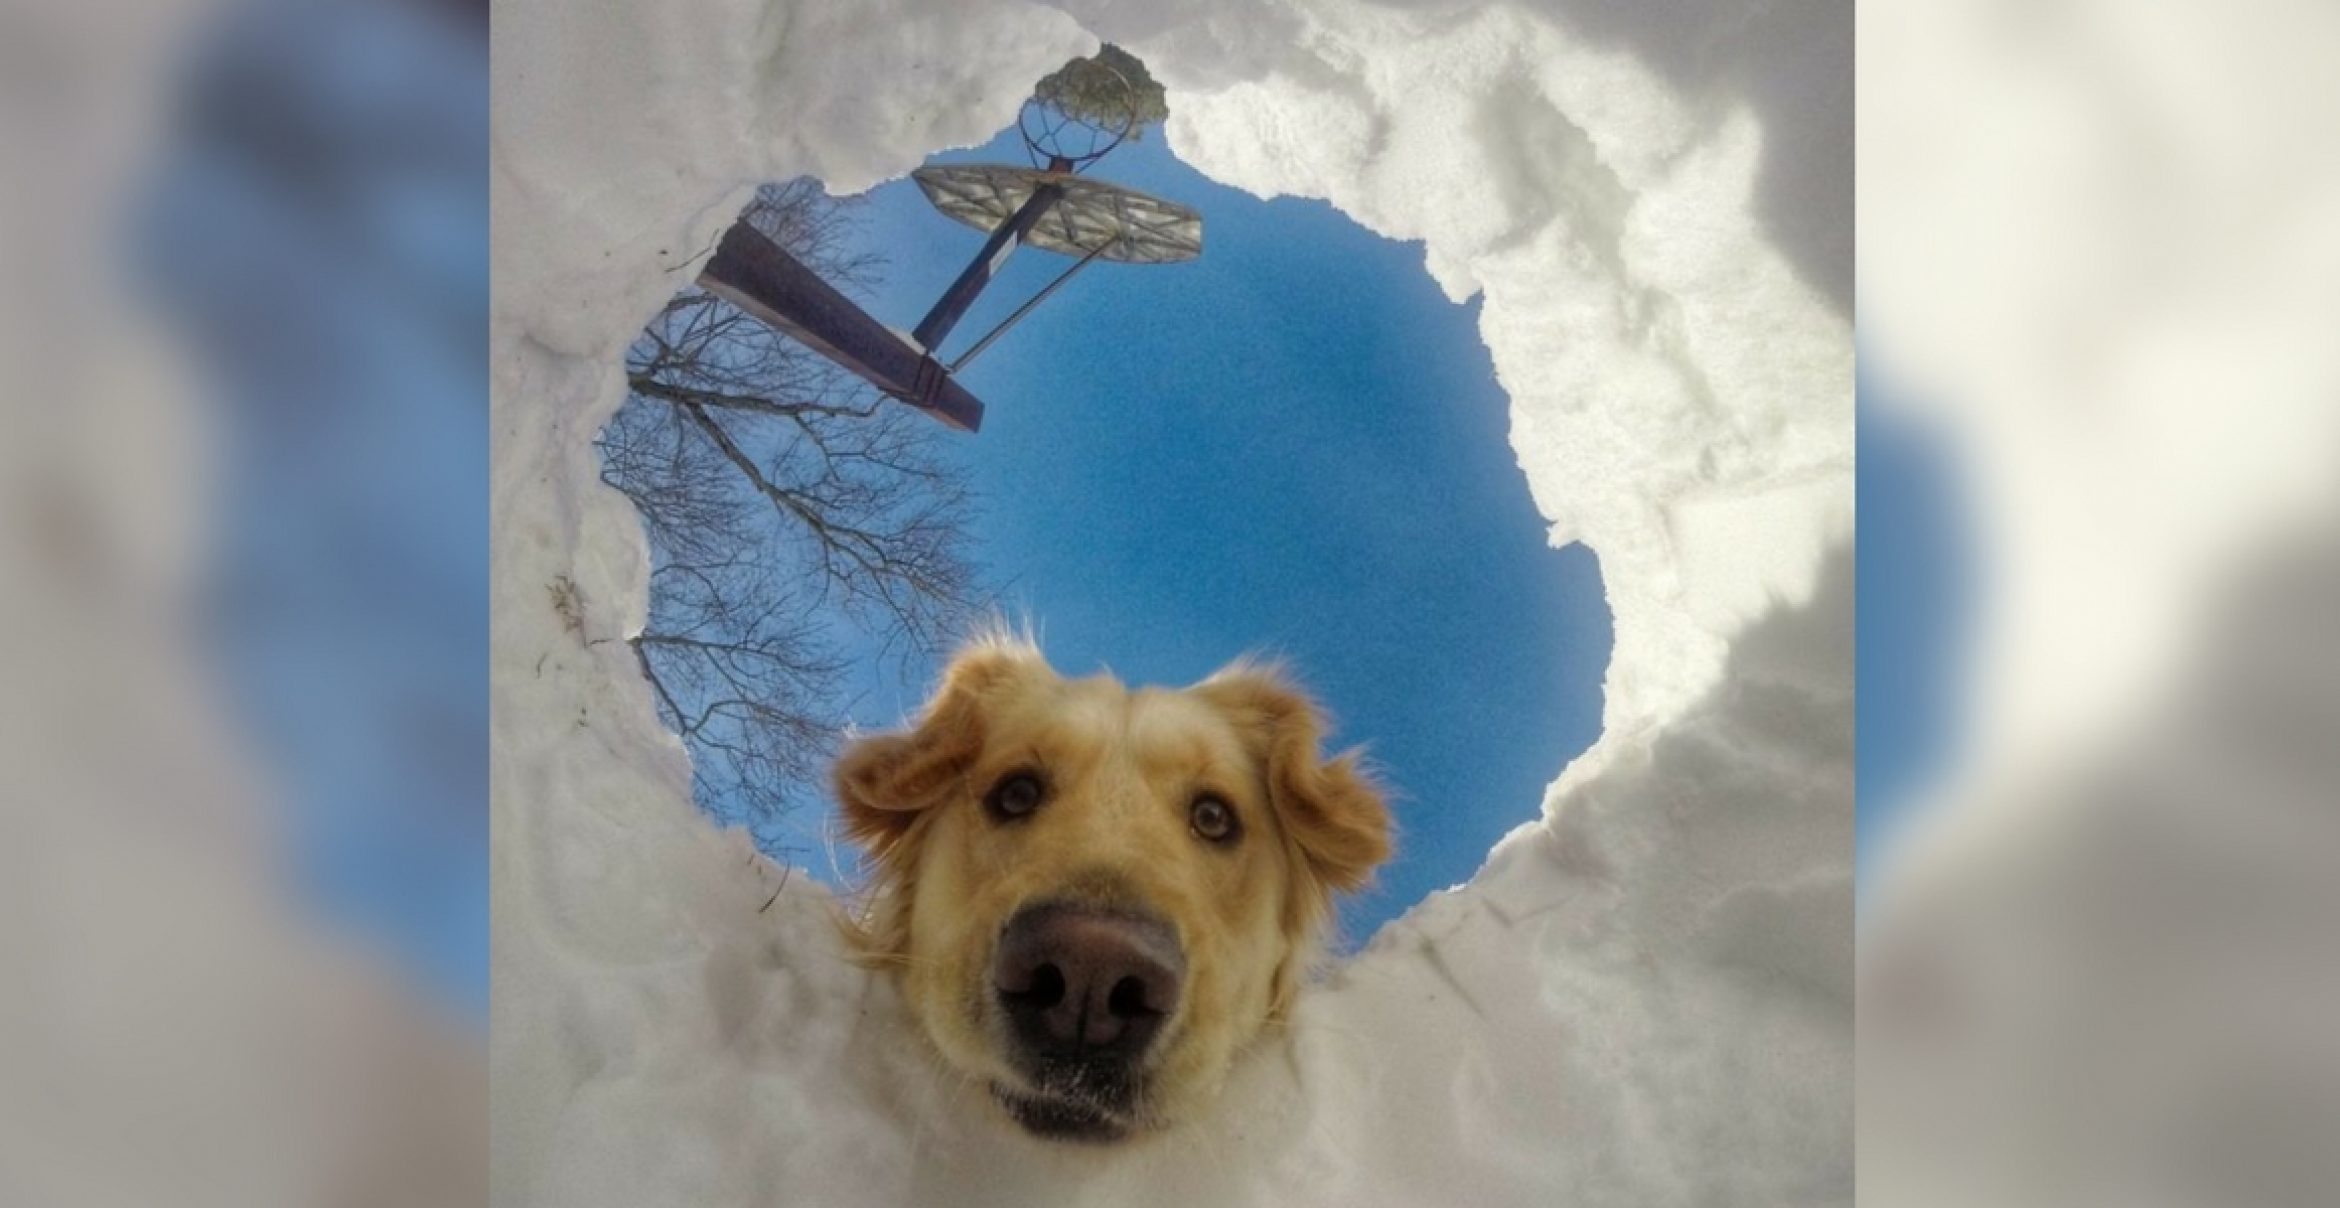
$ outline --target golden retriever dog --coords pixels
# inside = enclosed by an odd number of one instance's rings
[[[1359,888],[1390,852],[1388,809],[1352,752],[1329,760],[1319,753],[1320,714],[1275,671],[1241,662],[1188,689],[1127,688],[1108,676],[1060,678],[1029,643],[990,638],[959,654],[913,730],[861,738],[842,753],[834,775],[847,833],[873,855],[871,901],[850,932],[868,962],[895,971],[912,1014],[949,1067],[985,1084],[1007,1115],[1035,1136],[1068,1141],[1113,1142],[1167,1128],[1216,1098],[1233,1060],[1287,1009],[1311,962],[1335,892]]]

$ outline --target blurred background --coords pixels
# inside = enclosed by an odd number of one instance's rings
[[[1,347],[17,371],[0,448],[0,632],[8,650],[0,734],[0,1203],[477,1203],[485,1190],[487,23],[485,5],[414,0],[117,0],[83,5],[0,5]]]
[[[2328,4],[2158,5],[1900,0],[1862,8],[1857,53],[1860,344],[1860,1200],[1889,1205],[2303,1205],[2340,1203],[2340,726],[2340,72],[2340,10]]]

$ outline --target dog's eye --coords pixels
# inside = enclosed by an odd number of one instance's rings
[[[1190,808],[1190,823],[1195,834],[1204,839],[1216,843],[1225,843],[1235,839],[1238,828],[1233,808],[1216,795],[1204,794],[1197,797]]]
[[[1016,771],[1004,776],[992,787],[985,800],[986,807],[994,816],[1005,819],[1022,817],[1037,809],[1042,803],[1046,794],[1045,785],[1038,775],[1029,771]]]

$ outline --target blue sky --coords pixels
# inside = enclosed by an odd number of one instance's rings
[[[1597,736],[1611,628],[1595,559],[1585,548],[1551,549],[1507,441],[1508,407],[1476,332],[1477,307],[1450,304],[1422,272],[1420,246],[1379,239],[1320,202],[1260,199],[1212,184],[1174,159],[1158,130],[1107,158],[1092,174],[1193,206],[1205,214],[1205,254],[1184,266],[1093,265],[967,368],[961,379],[990,406],[982,434],[949,441],[982,498],[977,551],[1010,616],[1031,618],[1053,663],[1070,675],[1108,668],[1128,682],[1188,684],[1247,651],[1281,655],[1338,718],[1337,744],[1365,743],[1395,792],[1401,851],[1374,891],[1348,906],[1343,925],[1358,940],[1432,890],[1467,880],[1497,837],[1537,814],[1546,784]],[[913,184],[902,180],[872,191],[864,215],[863,238],[889,258],[882,288],[861,299],[881,320],[907,330],[978,249],[981,234],[933,213]],[[955,355],[1071,261],[1024,249],[945,345]],[[873,683],[856,712],[864,725],[891,725],[916,706],[925,684]],[[1012,131],[988,147],[937,159],[1023,163]]]
[[[1611,628],[1594,557],[1585,548],[1551,549],[1507,443],[1508,407],[1476,332],[1477,304],[1450,304],[1421,271],[1419,247],[1371,236],[1322,202],[1260,199],[1212,184],[1173,158],[1158,132],[1113,154],[1095,174],[1195,207],[1205,215],[1205,255],[1183,266],[1093,265],[960,375],[990,407],[980,436],[943,433],[943,446],[980,493],[976,552],[1009,617],[1030,620],[1059,669],[1075,676],[1106,668],[1132,683],[1188,684],[1245,652],[1283,657],[1338,718],[1337,745],[1365,744],[1393,791],[1402,843],[1376,889],[1344,908],[1347,937],[1359,941],[1432,890],[1467,880],[1496,838],[1536,813],[1545,785],[1597,736]],[[1954,450],[1908,418],[1864,375],[1859,409],[1858,684],[1860,853],[1865,863],[1950,753],[1970,582]],[[867,194],[860,214],[862,248],[886,256],[882,284],[860,299],[879,319],[908,330],[975,253],[982,235],[936,214],[906,179]],[[1071,262],[1030,248],[1018,253],[943,349],[955,356]],[[917,708],[935,669],[918,662],[904,679],[880,674],[872,663],[853,713],[863,727],[891,728]],[[775,853],[822,872],[825,816],[808,811],[781,826]],[[936,156],[937,161],[1023,162],[1012,129],[984,148]]]

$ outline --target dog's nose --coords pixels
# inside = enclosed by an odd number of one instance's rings
[[[1019,1039],[1037,1055],[1056,1058],[1136,1057],[1154,1039],[1165,1017],[1177,1008],[1185,964],[1174,931],[1164,921],[1146,915],[1052,902],[1028,908],[1014,916],[1002,934],[993,969],[996,994]]]

